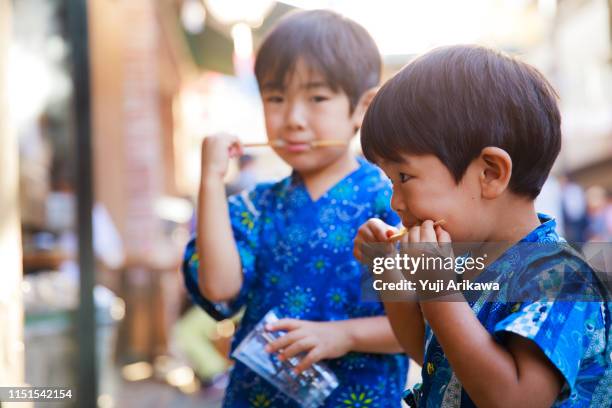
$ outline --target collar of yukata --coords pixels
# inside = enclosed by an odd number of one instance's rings
[[[542,213],[537,214],[541,224],[523,238],[520,242],[538,242],[544,237],[554,234],[556,237],[556,221],[552,216]]]

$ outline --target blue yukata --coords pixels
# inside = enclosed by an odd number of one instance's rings
[[[359,226],[374,216],[394,226],[399,220],[389,207],[391,192],[390,185],[377,168],[359,158],[359,168],[348,175],[317,200],[312,200],[300,176],[296,173],[276,183],[258,185],[253,190],[229,198],[230,219],[243,268],[243,285],[237,297],[229,303],[212,303],[203,297],[198,288],[198,258],[194,239],[187,245],[183,270],[186,286],[193,300],[215,318],[220,319],[230,316],[245,305],[245,312],[232,344],[232,351],[269,310],[274,309],[278,316],[315,321],[331,321],[384,315],[384,308],[380,302],[360,302],[361,265],[352,256],[353,240]],[[340,384],[325,401],[325,407],[374,407],[385,408],[400,407],[407,371],[407,359],[401,354],[372,354],[351,352],[340,359],[323,360],[337,376]],[[299,406],[240,362],[236,362],[231,375],[224,402],[224,407],[297,407]]]
[[[586,407],[607,408],[612,407],[612,362],[611,305],[600,282],[583,259],[566,244],[555,232],[556,222],[551,218],[539,213],[541,224],[516,245],[505,252],[476,278],[474,282],[490,282],[497,280],[501,287],[516,292],[514,296],[499,297],[491,302],[490,293],[468,302],[481,323],[497,341],[503,344],[505,337],[511,333],[533,341],[541,350],[562,375],[564,382],[561,392],[552,407]],[[438,341],[429,326],[426,326],[425,353],[422,373],[423,383],[405,393],[405,400],[410,406],[427,407],[475,407],[451,368]],[[538,296],[546,286],[559,288],[555,296]],[[567,301],[573,298],[567,295],[566,291],[572,291],[577,299],[588,293],[593,294],[587,298],[592,301]],[[510,301],[510,298],[520,298],[525,301]]]

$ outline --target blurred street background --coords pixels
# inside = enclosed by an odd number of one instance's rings
[[[440,45],[476,42],[515,54],[539,68],[559,91],[563,123],[563,150],[537,203],[538,209],[556,216],[568,241],[612,242],[612,0],[390,0],[372,1],[350,0],[0,0],[0,310],[0,385],[65,386],[80,392],[78,399],[52,406],[147,407],[219,407],[227,381],[229,345],[239,319],[217,322],[192,306],[186,295],[180,273],[182,251],[194,229],[193,214],[199,179],[200,147],[203,136],[221,131],[238,135],[246,143],[266,140],[261,104],[253,72],[254,53],[265,32],[286,13],[299,8],[329,8],[358,21],[373,35],[385,59],[384,81],[418,54]],[[290,170],[266,148],[253,150],[236,162],[227,179],[229,195],[251,186],[256,182],[284,177]],[[418,371],[412,371],[410,381],[418,381]]]

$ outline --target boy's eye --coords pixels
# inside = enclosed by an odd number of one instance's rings
[[[399,179],[401,183],[405,183],[406,182],[412,178],[413,177],[408,175],[404,173],[399,172]]]
[[[265,98],[265,102],[274,103],[282,103],[283,101],[283,97],[281,96],[275,95],[271,95],[266,97]]]
[[[316,103],[327,101],[329,98],[325,96],[321,95],[316,95],[311,97],[311,100]]]

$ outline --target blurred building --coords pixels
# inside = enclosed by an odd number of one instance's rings
[[[559,3],[557,21],[552,40],[555,63],[550,69],[561,96],[561,107],[563,116],[564,148],[559,161],[559,167],[564,173],[569,174],[586,187],[600,185],[606,188],[608,193],[612,193],[612,33],[611,29],[612,7],[610,1],[600,0],[582,1],[566,0]]]
[[[406,12],[393,15],[392,19],[418,22],[412,27],[408,24],[396,31],[385,29],[394,22],[381,18],[385,10],[367,12],[368,5],[353,8],[346,2],[333,2],[336,8],[355,18],[369,28],[382,49],[393,51],[384,55],[386,64],[385,77],[389,77],[416,55],[435,46],[468,42],[492,46],[516,55],[539,68],[559,92],[562,117],[563,147],[553,171],[554,176],[569,176],[586,188],[596,185],[602,186],[612,195],[612,4],[606,0],[533,0],[511,1],[498,0],[488,1],[471,0],[466,2],[439,1],[433,2],[406,2],[401,6]],[[290,3],[305,6],[308,2],[293,1]]]
[[[363,24],[374,37],[385,59],[385,80],[416,55],[435,46],[458,43],[477,43],[493,46],[521,56],[541,69],[559,91],[563,118],[564,147],[553,173],[571,176],[585,188],[598,185],[612,192],[612,106],[611,4],[609,0],[464,0],[355,2],[351,0],[222,0],[88,0],[89,37],[95,202],[107,213],[97,231],[105,227],[96,270],[96,281],[124,300],[112,303],[107,292],[102,291],[111,320],[120,323],[118,361],[131,364],[126,372],[134,378],[155,377],[154,363],[169,352],[168,334],[185,298],[178,269],[193,213],[192,200],[198,188],[201,139],[207,134],[222,131],[238,135],[244,141],[261,141],[266,138],[258,92],[252,70],[254,51],[265,33],[277,19],[294,8],[331,8]],[[74,267],[75,199],[74,86],[71,79],[73,54],[68,37],[68,9],[72,1],[24,0],[0,0],[0,79],[6,75],[10,53],[13,76],[6,89],[0,80],[0,260],[7,270],[0,286],[0,383],[28,381],[22,354],[30,349],[30,372],[54,365],[35,361],[45,346],[62,345],[33,336],[31,321],[51,316],[32,312],[35,276],[43,276],[54,284],[41,286],[50,301],[63,307],[78,298]],[[288,170],[270,151],[253,151],[260,177],[279,178]],[[114,361],[113,350],[105,349],[105,367]],[[13,127],[8,126],[7,100],[10,96]],[[36,351],[23,337],[37,340]],[[26,279],[22,285],[22,266]],[[25,325],[22,309],[26,305]]]
[[[246,141],[265,139],[260,102],[252,70],[254,44],[259,40],[257,28],[262,29],[291,8],[271,1],[245,2],[242,11],[219,3],[185,0],[110,2],[106,0],[89,1],[95,172],[96,197],[108,210],[125,244],[127,262],[121,275],[114,274],[106,284],[127,296],[127,331],[124,338],[129,345],[128,357],[151,359],[166,351],[169,325],[175,320],[176,304],[182,289],[177,272],[188,233],[184,225],[194,212],[180,205],[184,198],[195,195],[199,179],[199,156],[201,140],[205,135],[221,131],[237,134]],[[154,313],[150,313],[151,303],[146,299],[155,292]]]

